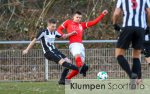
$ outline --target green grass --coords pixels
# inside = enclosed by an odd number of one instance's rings
[[[48,82],[0,82],[0,94],[65,94],[64,87],[65,86],[59,85],[58,85],[56,81],[50,81]]]
[[[65,86],[61,85],[58,85],[57,81],[49,81],[47,82],[0,82],[0,94],[65,94],[65,90]],[[84,90],[80,91],[84,93],[81,93],[77,92],[80,90],[72,90],[71,93],[66,93],[67,94],[107,94],[105,93],[110,94],[149,94],[150,88],[150,80],[148,79],[144,79],[143,84],[144,84],[146,89],[142,90],[137,90],[133,91],[124,89],[125,90],[113,90],[113,91],[108,89],[104,90],[105,89],[101,90],[94,90],[91,92]],[[101,81],[94,79],[96,80],[90,80],[82,79],[81,81],[80,79],[78,83],[95,84],[101,84],[105,83],[107,85],[108,82],[112,82],[114,84],[123,84],[129,81],[125,79],[126,80],[111,80]]]

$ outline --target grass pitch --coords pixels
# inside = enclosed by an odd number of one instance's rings
[[[51,81],[47,82],[0,82],[0,94],[65,94],[65,86],[61,85],[58,85],[57,81]]]
[[[0,82],[0,94],[65,94],[65,87],[66,86],[60,85],[58,85],[57,81],[49,81],[47,82]],[[70,93],[66,93],[67,94],[105,94],[107,92],[107,94],[149,94],[150,88],[150,80],[148,79],[146,80],[144,80],[143,84],[144,84],[146,89],[144,90],[135,90],[131,92],[127,90],[119,90],[115,91],[114,89],[114,91],[110,90],[102,90],[98,92],[96,91],[94,91],[90,93],[91,92],[86,92],[86,90],[81,90],[84,92],[82,93],[78,93],[77,90],[74,90]],[[115,81],[110,81],[116,84],[119,84],[124,83],[127,81],[123,82],[122,80],[113,80]],[[98,82],[98,83],[106,83],[110,80],[105,81],[107,82],[103,81]],[[90,80],[87,82],[85,79],[85,83],[92,83],[92,79],[91,82],[90,81]],[[81,80],[84,80],[84,79],[80,80],[83,82],[81,83],[84,83],[84,81]],[[96,83],[97,83],[97,81],[95,82]],[[102,92],[106,92],[104,93]]]

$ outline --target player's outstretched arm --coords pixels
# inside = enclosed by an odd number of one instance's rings
[[[30,43],[26,49],[24,50],[23,51],[23,55],[27,54],[30,49],[32,48],[36,41],[36,38],[34,38]]]
[[[95,25],[99,22],[104,18],[104,16],[108,14],[108,11],[106,10],[104,10],[97,18],[92,21],[90,21],[86,23],[86,27],[90,27]]]
[[[73,31],[73,32],[61,35],[63,36],[61,37],[65,39],[76,34],[78,33],[75,31]]]

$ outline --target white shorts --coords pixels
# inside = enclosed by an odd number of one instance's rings
[[[83,63],[85,60],[85,49],[82,43],[72,43],[69,45],[69,49],[71,53],[74,57],[79,54],[81,55],[82,61]]]

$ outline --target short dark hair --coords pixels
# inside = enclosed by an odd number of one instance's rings
[[[53,18],[49,19],[48,18],[48,23],[56,24],[56,20]]]
[[[74,14],[82,15],[83,14],[79,11],[76,11]]]

